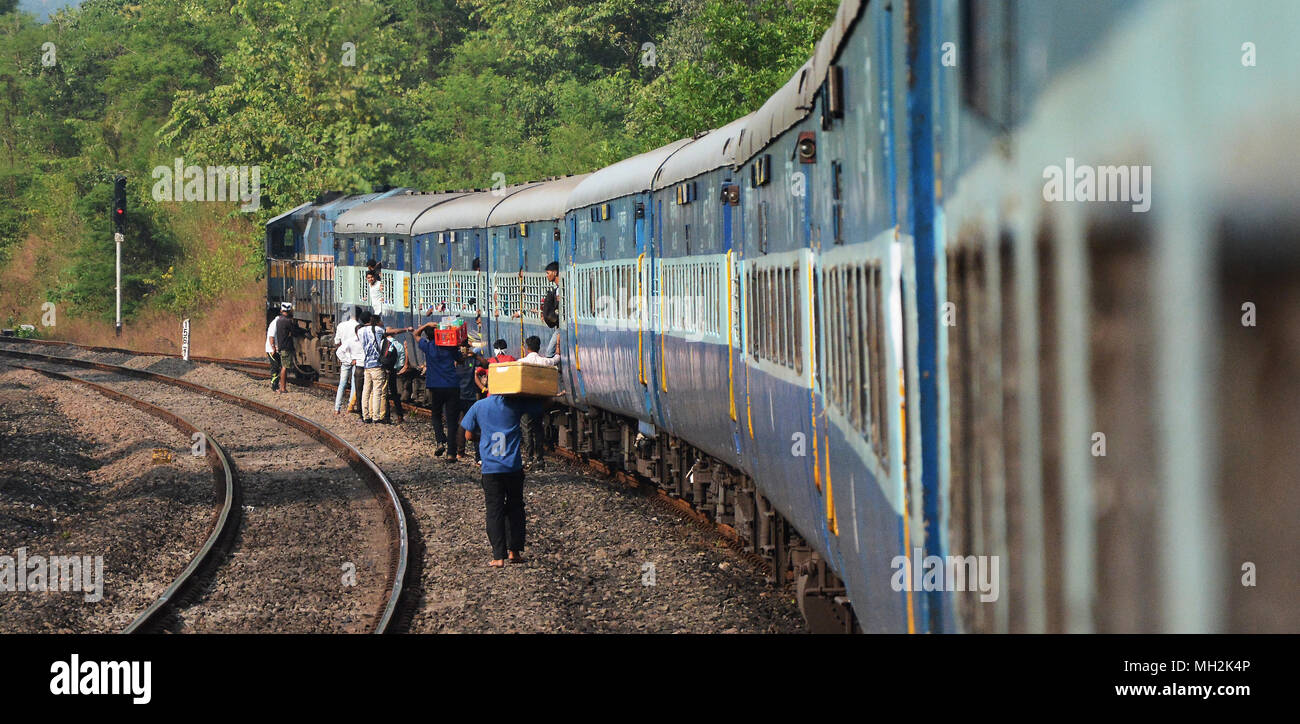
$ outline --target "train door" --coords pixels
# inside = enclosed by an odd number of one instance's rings
[[[572,360],[569,393],[573,401],[580,402],[585,395],[585,391],[582,379],[580,351],[580,341],[577,336],[576,307],[578,294],[588,295],[591,291],[586,288],[578,288],[574,270],[577,259],[578,224],[576,214],[570,212],[564,219],[564,227],[568,235],[561,247],[567,251],[567,264],[568,272],[565,276],[561,299],[563,309],[561,323],[565,333],[562,337],[566,357]]]
[[[741,421],[737,405],[738,368],[737,364],[742,325],[740,321],[742,317],[739,265],[740,261],[736,249],[743,224],[736,223],[737,219],[742,218],[740,208],[740,190],[738,185],[733,184],[731,179],[725,179],[723,183],[722,223],[721,227],[725,264],[723,279],[725,299],[728,378],[728,412],[732,428],[733,446],[738,458],[743,456]],[[739,368],[744,369],[745,365],[741,364]]]
[[[638,333],[640,380],[643,387],[645,409],[651,420],[662,425],[658,393],[659,383],[658,325],[662,322],[659,318],[659,286],[655,237],[656,220],[651,208],[654,199],[647,193],[632,198],[635,247],[637,255],[638,313]]]

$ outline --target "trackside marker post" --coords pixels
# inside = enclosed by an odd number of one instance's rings
[[[126,200],[126,176],[115,176],[112,214],[114,229],[114,238],[116,249],[115,293],[116,297],[115,312],[115,335],[120,337],[122,328],[121,305],[121,250],[124,239]]]

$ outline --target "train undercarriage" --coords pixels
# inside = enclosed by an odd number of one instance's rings
[[[659,431],[650,436],[642,432],[636,420],[602,410],[583,411],[571,406],[552,410],[546,419],[547,437],[555,445],[589,461],[597,462],[612,472],[621,472],[653,485],[671,499],[687,504],[694,513],[705,518],[743,552],[762,561],[768,583],[780,587],[791,586],[809,628],[815,633],[851,633],[859,631],[844,585],[820,556],[756,488],[753,479],[679,439]]]

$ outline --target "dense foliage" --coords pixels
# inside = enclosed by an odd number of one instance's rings
[[[112,176],[122,172],[131,179],[125,303],[129,313],[144,303],[179,312],[193,312],[228,285],[246,283],[261,272],[259,222],[325,189],[368,190],[381,184],[431,188],[488,188],[502,173],[508,182],[590,170],[686,135],[720,125],[757,108],[806,59],[834,13],[835,0],[353,0],[331,8],[314,0],[90,0],[41,24],[0,1],[0,116],[0,265],[17,262],[13,252],[25,238],[42,237],[57,249],[42,272],[48,297],[65,303],[73,314],[110,316],[113,255],[109,214]],[[260,165],[261,211],[242,215],[233,204],[183,204],[153,201],[151,170],[180,156],[190,165]]]

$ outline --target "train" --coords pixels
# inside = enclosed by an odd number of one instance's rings
[[[1300,144],[1300,53],[1286,33],[1300,24],[1300,4],[1167,0],[891,0],[844,0],[809,60],[760,107],[732,122],[585,174],[465,191],[396,190],[319,196],[266,224],[267,314],[289,300],[299,329],[298,374],[334,374],[333,327],[348,310],[369,305],[364,264],[379,260],[390,327],[459,315],[480,340],[550,338],[540,314],[548,263],[558,261],[563,402],[548,418],[548,435],[565,448],[648,480],[725,527],[766,563],[773,581],[791,585],[811,630],[854,632],[1227,632],[1300,630],[1296,522],[1300,504],[1299,246],[1296,160]],[[413,379],[402,395],[418,402],[421,386]]]

